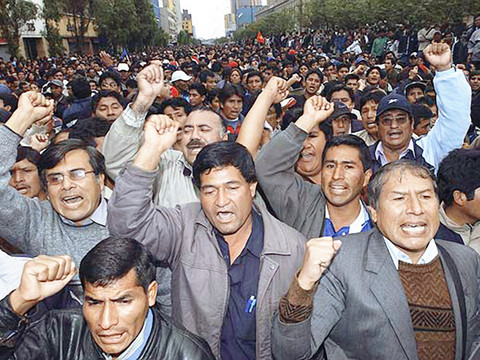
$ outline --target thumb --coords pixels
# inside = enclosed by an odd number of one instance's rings
[[[333,247],[335,251],[338,251],[340,248],[342,243],[341,240],[334,240],[333,243]]]

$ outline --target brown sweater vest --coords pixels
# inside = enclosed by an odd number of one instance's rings
[[[421,265],[405,263],[400,261],[398,271],[407,299],[416,340],[419,360],[433,359],[438,360],[455,359],[455,319],[450,296],[440,258],[437,256],[431,263]]]

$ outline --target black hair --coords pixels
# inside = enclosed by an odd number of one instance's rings
[[[103,155],[96,149],[88,143],[82,140],[74,139],[67,139],[69,140],[62,141],[56,144],[50,144],[42,154],[40,164],[40,173],[42,182],[46,188],[46,182],[45,171],[53,168],[59,164],[65,157],[67,153],[76,150],[82,150],[86,151],[89,157],[89,161],[96,176],[105,172],[105,160]]]
[[[360,105],[359,107],[360,111],[365,105],[368,101],[373,101],[377,104],[379,104],[381,100],[386,94],[380,91],[369,91],[364,94],[360,99]]]
[[[207,91],[205,87],[202,83],[193,83],[189,86],[189,90],[196,90],[200,95],[201,96],[205,96]]]
[[[40,163],[41,157],[40,153],[34,149],[30,147],[19,145],[17,149],[17,153],[16,160],[15,162],[19,162],[25,159],[36,166],[37,166],[38,169]]]
[[[220,103],[224,104],[229,98],[235,95],[237,95],[242,98],[243,101],[244,97],[244,91],[242,87],[240,85],[236,84],[226,83],[224,87],[220,90],[219,97]]]
[[[350,73],[351,74],[347,74],[344,79],[344,81],[345,85],[348,81],[353,79],[358,81],[359,79],[360,81],[360,77],[356,74]]]
[[[335,136],[327,140],[324,150],[322,154],[322,164],[325,159],[328,149],[335,147],[342,146],[347,146],[355,148],[359,151],[359,157],[362,163],[364,172],[371,168],[372,162],[369,149],[364,140],[354,135],[350,134]]]
[[[162,101],[158,108],[158,113],[160,114],[164,114],[165,108],[169,106],[175,109],[176,108],[183,108],[186,114],[189,115],[192,110],[191,104],[183,98],[179,97],[175,98],[168,98]]]
[[[120,88],[121,82],[121,77],[119,73],[115,71],[111,70],[109,70],[107,71],[102,73],[99,80],[99,83],[100,87],[102,83],[105,79],[109,78],[115,81]]]
[[[206,97],[206,102],[210,105],[215,98],[215,97],[219,97],[220,89],[216,88],[209,90]]]
[[[136,89],[138,86],[137,81],[131,78],[127,79],[127,80],[125,84],[126,87],[131,87],[129,88]]]
[[[264,79],[262,73],[258,71],[252,71],[248,73],[246,79],[247,84],[249,80],[249,79],[256,76],[260,77],[260,78],[263,83]]]
[[[118,92],[111,90],[101,90],[93,97],[92,102],[92,112],[95,112],[96,108],[97,108],[98,104],[102,98],[112,97],[117,99],[120,104],[124,108],[125,108],[122,97],[121,96]]]
[[[418,126],[423,119],[429,119],[433,117],[433,113],[431,111],[426,105],[414,104],[412,106],[412,113],[414,121],[414,128]]]
[[[343,63],[339,63],[336,67],[337,69],[337,73],[340,69],[344,68],[347,68],[349,71],[349,66],[347,64]]]
[[[84,119],[78,120],[76,124],[72,127],[70,132],[69,139],[79,139],[84,141],[90,144],[95,147],[95,138],[100,137],[104,137],[108,132],[112,124],[106,120],[98,117],[91,117]]]
[[[378,66],[373,66],[369,68],[366,73],[366,77],[368,77],[368,76],[373,70],[377,70],[378,71],[380,76],[382,76],[382,69]]]
[[[416,99],[415,104],[425,105],[430,107],[435,105],[436,107],[436,104],[435,99],[428,95],[424,95]]]
[[[91,95],[91,91],[89,81],[82,77],[80,77],[71,81],[69,84],[72,87],[72,91],[73,95],[76,99],[82,99],[89,98]]]
[[[344,91],[348,92],[347,93],[353,103],[355,100],[355,98],[354,91],[350,88],[342,84],[338,84],[333,86],[328,93],[327,98],[328,101],[331,101],[332,96],[334,92]]]
[[[310,69],[305,76],[305,80],[307,80],[310,75],[315,74],[319,77],[321,83],[322,81],[323,83],[324,76],[322,72],[318,69]]]
[[[85,289],[86,282],[95,286],[105,287],[124,277],[130,270],[135,269],[137,284],[142,287],[146,293],[149,285],[156,279],[156,269],[154,263],[154,258],[144,245],[133,239],[128,239],[112,237],[108,237],[100,242],[87,253],[81,261],[79,269],[79,275],[83,288]]]
[[[210,69],[214,72],[219,72],[222,68],[222,64],[219,62],[214,62],[212,65],[212,69]]]
[[[444,202],[446,206],[452,205],[454,201],[453,194],[456,189],[466,195],[468,200],[472,200],[476,189],[480,187],[480,149],[455,149],[448,154],[441,162],[438,169],[438,187],[440,200]]]
[[[202,83],[206,83],[208,77],[215,77],[215,74],[210,70],[203,70],[199,75],[199,79]]]
[[[193,165],[193,174],[195,182],[199,189],[201,186],[200,178],[203,173],[208,172],[215,168],[222,168],[228,166],[233,166],[238,169],[247,183],[251,184],[257,182],[255,167],[252,156],[244,146],[236,142],[220,141],[205,146],[198,154]]]
[[[4,106],[10,106],[10,112],[12,113],[17,109],[18,101],[16,97],[12,95],[8,94],[0,94],[0,99],[3,100]]]

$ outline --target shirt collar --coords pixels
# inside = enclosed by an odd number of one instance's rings
[[[362,229],[365,223],[366,222],[370,220],[370,216],[368,212],[362,202],[360,200],[361,208],[360,212],[357,217],[349,226],[349,234],[359,233],[362,232]],[[328,207],[329,206],[325,205],[325,218],[327,219],[331,219],[329,214]]]
[[[117,360],[134,360],[138,359],[146,344],[151,333],[153,326],[153,311],[149,308],[144,324],[141,331],[127,349],[126,349],[118,356]],[[103,353],[104,358],[108,360],[112,359],[111,355]]]
[[[375,160],[376,158],[380,162],[382,166],[388,163],[388,161],[385,155],[382,141],[380,141],[377,146],[375,150]],[[401,153],[399,157],[400,159],[405,156],[408,152],[410,149],[415,156],[414,144],[412,139],[411,138],[408,147]]]
[[[99,205],[89,218],[84,220],[81,226],[85,226],[90,225],[94,223],[104,226],[106,226],[107,222],[107,201],[102,197]],[[75,222],[66,218],[59,214],[60,217],[63,223],[72,226],[79,226]]]
[[[391,241],[384,237],[383,237],[388,250],[396,269],[398,270],[398,265],[400,261],[411,264],[413,263],[410,257],[395,246]],[[438,255],[438,249],[434,240],[432,238],[426,248],[426,249],[419,260],[417,264],[427,264],[434,260]]]

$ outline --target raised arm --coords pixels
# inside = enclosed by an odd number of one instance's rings
[[[181,222],[182,218],[180,208],[171,209],[160,207],[156,208],[152,202],[153,185],[161,155],[167,149],[175,143],[179,124],[164,115],[152,115],[145,124],[145,139],[136,156],[133,163],[126,166],[126,171],[118,178],[113,195],[108,204],[108,228],[112,235],[116,236],[132,238],[144,244],[158,260],[167,260],[171,265],[174,260],[176,252],[180,245],[181,241],[182,226]]]
[[[300,80],[299,76],[295,74],[292,78],[287,81],[278,77],[272,77],[263,90],[258,96],[255,102],[245,118],[242,124],[237,140],[238,142],[246,147],[255,159],[261,141],[263,128],[270,106],[285,99],[288,94],[289,87],[294,83]]]
[[[333,111],[333,106],[320,96],[313,96],[306,101],[303,114],[295,124],[291,124],[287,129],[276,136],[262,149],[255,162],[258,180],[274,211],[280,219],[306,235],[305,231],[300,230],[305,220],[305,216],[314,216],[308,212],[311,205],[319,201],[319,197],[323,198],[320,187],[304,180],[295,171],[295,164],[299,156],[304,141],[312,130],[329,117]]]
[[[471,95],[471,89],[462,71],[452,67],[451,58],[451,52],[449,46],[443,43],[434,43],[425,48],[424,53],[428,62],[436,67],[436,74],[434,80],[434,84],[437,95],[438,118],[436,124],[426,136],[417,142],[424,149],[424,159],[437,169],[440,162],[451,150],[462,147],[465,136],[471,123],[470,115]]]
[[[0,347],[4,343],[11,347],[11,340],[22,342],[15,348],[12,359],[24,360],[31,359],[49,358],[53,355],[49,351],[48,341],[50,329],[40,326],[35,326],[25,329],[24,325],[28,323],[27,312],[43,300],[57,293],[64,288],[77,272],[76,268],[70,256],[46,256],[42,255],[28,261],[25,265],[19,287],[8,296],[0,301]]]
[[[0,127],[0,237],[4,238],[13,244],[21,248],[28,247],[28,242],[33,229],[38,232],[41,227],[41,222],[44,215],[44,210],[37,199],[30,199],[22,195],[8,184],[11,176],[9,171],[16,161],[17,148],[24,134],[31,125],[37,122],[45,123],[49,121],[53,113],[53,102],[45,99],[44,96],[35,92],[26,92],[20,97],[18,103],[18,107],[4,126]]]
[[[115,180],[126,164],[132,161],[140,146],[145,118],[149,109],[157,97],[161,95],[164,87],[164,80],[162,67],[158,61],[154,61],[137,75],[138,93],[132,104],[128,105],[121,115],[112,125],[104,140],[102,151],[105,157],[105,162],[107,174]]]

